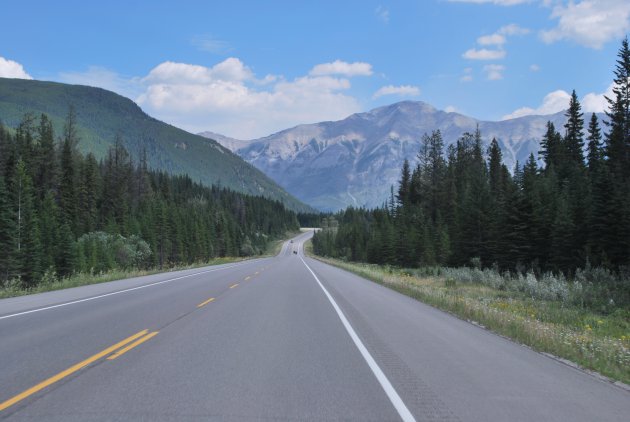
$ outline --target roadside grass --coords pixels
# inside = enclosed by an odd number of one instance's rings
[[[575,363],[585,369],[591,370],[617,381],[630,384],[630,310],[619,309],[608,314],[599,314],[588,309],[558,301],[534,299],[522,293],[502,290],[475,283],[462,283],[443,276],[425,276],[419,270],[385,267],[371,264],[353,263],[317,256],[312,253],[310,242],[305,251],[314,258],[349,271],[455,315],[461,318],[481,325],[492,331],[505,336],[534,349]]]
[[[31,288],[22,288],[19,283],[14,281],[8,281],[5,285],[0,287],[0,299],[46,292],[100,283],[161,273],[177,271],[236,262],[242,261],[246,259],[259,258],[260,256],[247,257],[249,258],[237,257],[225,257],[212,259],[207,262],[201,262],[188,265],[175,266],[167,268],[155,268],[143,270],[134,269],[130,270],[126,270],[118,269],[106,272],[92,274],[88,273],[78,273],[68,277],[59,279],[54,273],[45,273],[40,283]]]
[[[283,239],[274,240],[269,242],[264,253],[260,255],[255,255],[247,257],[225,257],[215,258],[205,262],[199,262],[188,265],[181,265],[165,268],[153,268],[144,270],[134,269],[126,270],[118,269],[101,273],[78,273],[66,278],[58,278],[55,273],[46,272],[42,278],[41,282],[35,286],[30,288],[26,288],[22,287],[18,280],[9,281],[2,285],[0,283],[0,299],[46,292],[100,283],[161,273],[192,269],[208,266],[225,264],[266,257],[274,256],[279,253],[283,243],[288,239],[300,233],[301,232],[292,232],[286,234]]]

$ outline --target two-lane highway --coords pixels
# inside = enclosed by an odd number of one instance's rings
[[[359,421],[420,420],[555,420],[559,421],[626,420],[630,412],[630,393],[388,289],[304,256],[302,249],[309,232],[286,243],[277,257],[144,277],[0,301],[0,420],[100,420],[355,420]]]

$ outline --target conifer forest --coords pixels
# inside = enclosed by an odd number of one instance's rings
[[[123,139],[119,136],[104,160],[97,161],[93,154],[81,155],[77,150],[78,137],[74,112],[70,109],[61,137],[54,133],[51,120],[45,115],[38,116],[26,115],[16,130],[0,127],[0,283],[10,281],[25,289],[36,286],[45,275],[62,278],[79,273],[100,273],[115,269],[167,268],[177,265],[207,262],[211,258],[229,256],[249,256],[262,253],[270,240],[298,227],[297,217],[279,202],[238,193],[217,186],[207,187],[195,182],[188,176],[175,176],[149,169],[143,156],[135,162],[125,148]]]
[[[628,278],[630,261],[630,52],[626,38],[619,49],[614,75],[614,88],[605,119],[601,122],[595,114],[585,115],[574,90],[566,113],[567,123],[561,128],[548,122],[538,157],[533,155],[510,171],[503,163],[498,141],[494,139],[487,148],[482,143],[481,133],[465,133],[447,149],[439,130],[425,135],[414,167],[405,161],[397,188],[392,188],[390,199],[380,208],[371,210],[351,208],[325,218],[322,232],[316,234],[313,241],[315,253],[348,260],[408,267],[441,266],[472,266],[512,272],[561,273],[569,277],[580,268],[604,268]]]

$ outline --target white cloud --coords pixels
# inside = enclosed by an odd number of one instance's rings
[[[459,111],[454,106],[450,105],[446,107],[445,107],[444,111],[448,113],[452,113],[457,112]]]
[[[571,97],[570,94],[563,90],[556,90],[546,95],[543,100],[541,105],[535,109],[528,107],[523,107],[516,110],[509,115],[503,116],[502,120],[505,120],[530,115],[544,115],[557,113],[568,108],[569,102]]]
[[[0,77],[6,78],[27,79],[34,79],[26,72],[21,64],[12,60],[6,59],[0,56]]]
[[[499,30],[492,34],[482,36],[477,39],[477,43],[483,46],[491,45],[495,45],[499,47],[503,46],[507,41],[507,36],[524,35],[528,34],[530,32],[528,28],[523,28],[515,24],[510,24],[499,28]]]
[[[622,37],[630,28],[630,2],[626,0],[584,0],[576,3],[572,1],[565,5],[561,4],[554,6],[551,16],[552,19],[558,19],[557,27],[547,31],[541,31],[540,36],[544,42],[551,43],[565,39],[572,40],[584,46],[597,49],[602,48],[605,43],[611,40]]]
[[[225,53],[233,49],[231,45],[227,42],[213,37],[210,35],[199,35],[191,38],[191,44],[198,48],[199,50],[209,52],[209,53],[220,54]]]
[[[281,76],[269,75],[260,81],[249,67],[236,58],[230,58],[211,67],[165,61],[152,69],[147,76],[141,79],[142,93],[136,97],[139,104],[153,116],[193,132],[208,130],[241,139],[251,139],[267,135],[282,129],[304,123],[341,119],[361,110],[359,102],[345,92],[352,86],[347,78],[328,75],[310,75],[287,80]],[[349,67],[341,70],[351,74],[365,74],[365,70]]]
[[[506,41],[506,39],[504,35],[497,33],[493,33],[495,34],[481,36],[477,39],[477,43],[481,45],[503,45]]]
[[[530,31],[529,29],[521,27],[516,24],[510,24],[500,28],[498,32],[500,34],[511,36],[518,35],[527,35]]]
[[[312,76],[337,75],[342,75],[350,77],[355,76],[368,76],[372,75],[372,65],[364,62],[358,62],[350,63],[336,59],[335,62],[319,64],[312,68],[309,74]]]
[[[503,79],[503,71],[505,70],[505,66],[496,64],[494,64],[484,65],[483,70],[486,74],[488,80],[498,80]]]
[[[589,93],[584,96],[581,101],[582,109],[585,113],[602,112],[608,110],[608,103],[605,97],[614,98],[613,88],[615,87],[613,82],[607,89],[604,93]]]
[[[375,10],[375,14],[380,20],[386,24],[388,24],[390,18],[389,14],[389,10],[381,5],[379,5]]]
[[[388,85],[382,87],[375,92],[373,96],[374,99],[387,95],[410,96],[416,96],[420,95],[420,90],[418,87],[409,85],[402,85],[398,86]]]
[[[148,83],[177,83],[179,84],[187,82],[198,83],[208,83],[219,80],[224,81],[240,82],[253,79],[253,72],[238,59],[232,57],[221,62],[210,68],[204,66],[172,62],[168,61],[162,63],[150,71],[149,75],[142,80]]]
[[[529,67],[530,71],[535,72],[541,71],[540,70],[540,66],[536,64],[531,64]]]
[[[474,49],[474,48],[466,51],[462,56],[467,59],[476,60],[495,60],[504,58],[506,54],[505,50],[492,50],[483,48],[481,49]]]
[[[568,108],[571,95],[563,90],[556,90],[546,95],[538,108],[522,107],[507,115],[501,119],[505,120],[528,115],[542,115],[553,114],[567,109]],[[612,98],[614,84],[611,84],[604,93],[587,93],[580,101],[583,113],[602,113],[608,109],[608,103],[605,97]]]

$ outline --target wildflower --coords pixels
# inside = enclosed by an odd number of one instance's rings
[[[600,320],[599,320],[596,322],[600,325],[604,323],[604,321]]]
[[[587,325],[586,323],[585,328],[587,331],[591,331],[592,329],[590,325],[588,323]]]

